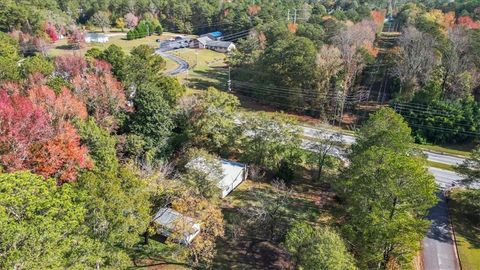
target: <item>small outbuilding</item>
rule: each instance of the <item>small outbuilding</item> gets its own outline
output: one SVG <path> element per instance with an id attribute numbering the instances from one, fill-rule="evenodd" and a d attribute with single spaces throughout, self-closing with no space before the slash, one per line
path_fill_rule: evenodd
<path id="1" fill-rule="evenodd" d="M 221 174 L 216 172 L 216 170 L 208 167 L 212 165 L 203 157 L 197 157 L 186 164 L 186 168 L 197 170 L 210 174 L 211 178 L 217 181 L 217 186 L 220 191 L 221 198 L 224 198 L 246 179 L 248 174 L 247 166 L 244 164 L 228 160 L 221 159 L 217 161 L 221 168 Z"/>
<path id="2" fill-rule="evenodd" d="M 109 41 L 109 37 L 105 34 L 101 33 L 87 33 L 85 36 L 85 42 L 88 43 L 106 43 Z"/>
<path id="3" fill-rule="evenodd" d="M 153 222 L 154 222 L 161 226 L 157 232 L 167 237 L 172 236 L 178 242 L 182 244 L 186 245 L 190 244 L 193 240 L 200 232 L 200 224 L 196 223 L 194 219 L 189 217 L 184 216 L 180 213 L 170 208 L 161 208 L 154 217 Z"/>
<path id="4" fill-rule="evenodd" d="M 209 49 L 213 50 L 218 52 L 225 53 L 229 52 L 237 48 L 233 42 L 223 41 L 211 41 L 206 44 L 206 48 Z"/>
<path id="5" fill-rule="evenodd" d="M 224 198 L 246 179 L 248 174 L 247 167 L 245 164 L 227 160 L 221 160 L 222 168 L 223 172 L 223 176 L 222 180 L 218 183 L 218 187 L 222 190 L 222 198 Z"/>

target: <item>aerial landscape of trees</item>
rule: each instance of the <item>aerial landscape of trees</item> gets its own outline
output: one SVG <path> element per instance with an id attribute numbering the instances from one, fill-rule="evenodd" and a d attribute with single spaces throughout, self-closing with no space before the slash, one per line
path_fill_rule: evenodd
<path id="1" fill-rule="evenodd" d="M 387 0 L 329 1 L 263 0 L 221 1 L 199 0 L 17 1 L 5 0 L 0 3 L 0 269 L 124 269 L 171 266 L 186 269 L 413 269 L 424 237 L 431 224 L 426 215 L 438 201 L 438 187 L 428 169 L 431 165 L 416 144 L 466 144 L 471 148 L 480 138 L 480 2 L 472 0 L 454 3 L 398 1 L 392 11 Z M 209 62 L 221 62 L 215 70 L 224 81 L 213 87 L 196 87 L 188 83 L 188 75 L 175 77 L 166 72 L 173 61 L 150 45 L 157 39 L 200 35 L 215 30 L 234 37 L 236 49 Z M 182 232 L 165 233 L 166 229 L 152 220 L 159 209 L 170 208 L 198 223 L 202 227 L 192 242 L 181 242 Z M 458 183 L 470 187 L 480 184 L 480 151 L 477 147 L 463 163 L 450 168 L 466 178 Z M 226 198 L 218 195 L 226 161 L 243 166 L 245 175 L 240 186 Z M 479 221 L 478 190 L 468 189 L 451 195 L 471 220 Z M 92 33 L 121 37 L 121 42 L 87 45 L 86 35 Z M 384 102 L 376 102 L 372 70 L 377 70 L 388 97 Z M 348 132 L 355 140 L 347 143 L 339 132 Z M 305 125 L 315 125 L 315 134 L 306 133 Z M 390 48 L 381 43 L 388 38 L 395 40 Z M 341 126 L 337 129 L 322 130 L 331 123 Z M 227 79 L 233 91 L 222 91 Z M 65 51 L 51 53 L 58 43 Z M 203 50 L 186 49 L 201 55 Z M 354 131 L 340 130 L 353 125 Z"/>

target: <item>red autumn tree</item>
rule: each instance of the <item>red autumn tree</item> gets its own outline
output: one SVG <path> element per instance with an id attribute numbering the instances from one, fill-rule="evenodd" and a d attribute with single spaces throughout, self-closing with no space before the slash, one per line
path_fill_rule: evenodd
<path id="1" fill-rule="evenodd" d="M 138 25 L 138 21 L 139 21 L 138 17 L 133 14 L 134 13 L 128 12 L 124 17 L 125 22 L 127 25 L 127 27 L 131 29 L 132 28 L 136 27 Z"/>
<path id="2" fill-rule="evenodd" d="M 91 66 L 92 71 L 96 74 L 100 75 L 108 73 L 111 73 L 111 68 L 112 68 L 111 64 L 104 60 L 95 59 L 94 58 L 93 63 Z"/>
<path id="3" fill-rule="evenodd" d="M 8 172 L 20 170 L 30 170 L 43 176 L 48 177 L 57 177 L 60 182 L 75 181 L 79 169 L 91 167 L 91 163 L 88 158 L 86 148 L 81 146 L 78 136 L 72 126 L 65 122 L 61 121 L 54 127 L 48 114 L 42 107 L 34 103 L 27 97 L 22 96 L 16 93 L 8 95 L 6 91 L 0 91 L 0 165 Z"/>
<path id="4" fill-rule="evenodd" d="M 49 48 L 49 44 L 42 38 L 36 36 L 32 39 L 32 43 L 34 48 L 37 52 L 39 52 L 44 56 L 46 56 Z"/>
<path id="5" fill-rule="evenodd" d="M 458 18 L 457 23 L 460 25 L 462 25 L 469 29 L 480 29 L 480 23 L 476 22 L 469 16 L 462 16 Z"/>
<path id="6" fill-rule="evenodd" d="M 81 76 L 76 76 L 72 81 L 74 93 L 77 98 L 85 103 L 89 112 L 97 121 L 101 126 L 111 130 L 116 127 L 116 124 L 113 116 L 126 109 L 126 98 L 121 83 L 110 73 L 98 74 L 88 73 Z"/>
<path id="7" fill-rule="evenodd" d="M 50 120 L 47 113 L 41 107 L 34 104 L 27 98 L 16 93 L 10 96 L 3 90 L 0 94 L 0 164 L 8 171 L 12 171 L 24 169 L 28 168 L 31 147 L 35 144 L 40 144 L 45 141 L 45 138 L 51 137 L 53 130 L 49 123 Z"/>
<path id="8" fill-rule="evenodd" d="M 47 86 L 43 85 L 31 87 L 28 91 L 28 96 L 31 101 L 35 104 L 40 106 L 49 113 L 49 117 L 55 122 L 66 121 L 76 118 L 82 119 L 86 119 L 88 115 L 86 109 L 85 104 L 74 97 L 69 89 L 63 88 L 61 92 L 57 96 L 52 89 Z"/>
<path id="9" fill-rule="evenodd" d="M 84 73 L 87 69 L 87 62 L 83 57 L 74 55 L 64 55 L 55 57 L 55 65 L 57 73 L 61 75 L 65 79 L 72 78 L 79 75 Z"/>
<path id="10" fill-rule="evenodd" d="M 45 30 L 45 31 L 49 37 L 52 42 L 54 42 L 58 41 L 59 38 L 57 32 L 55 25 L 51 23 L 46 23 Z"/>
<path id="11" fill-rule="evenodd" d="M 21 87 L 17 82 L 7 81 L 2 81 L 0 84 L 0 94 L 1 92 L 5 92 L 8 94 L 17 94 L 20 92 L 21 88 Z"/>
<path id="12" fill-rule="evenodd" d="M 81 30 L 77 28 L 73 28 L 69 34 L 68 37 L 68 44 L 72 46 L 73 49 L 77 49 L 77 50 L 85 47 L 86 46 L 85 37 L 85 33 Z"/>
<path id="13" fill-rule="evenodd" d="M 87 155 L 88 151 L 86 147 L 80 145 L 80 138 L 73 126 L 66 122 L 62 122 L 55 131 L 55 135 L 51 137 L 48 141 L 37 148 L 33 148 L 32 153 L 31 167 L 34 172 L 45 177 L 54 177 L 61 182 L 71 182 L 76 180 L 78 168 L 90 168 L 92 164 Z"/>

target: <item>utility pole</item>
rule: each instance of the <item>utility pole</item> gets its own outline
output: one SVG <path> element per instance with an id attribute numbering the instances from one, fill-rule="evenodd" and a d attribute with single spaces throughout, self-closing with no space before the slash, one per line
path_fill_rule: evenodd
<path id="1" fill-rule="evenodd" d="M 387 10 L 387 12 L 389 19 L 393 18 L 393 13 L 394 13 L 393 9 L 394 9 L 393 7 L 394 3 L 393 5 L 393 0 L 389 0 Z"/>
<path id="2" fill-rule="evenodd" d="M 228 77 L 228 92 L 231 92 L 232 91 L 231 84 L 231 68 L 229 64 Z"/>
<path id="3" fill-rule="evenodd" d="M 195 69 L 197 67 L 198 63 L 198 49 L 196 49 L 195 52 L 196 57 L 195 64 Z"/>

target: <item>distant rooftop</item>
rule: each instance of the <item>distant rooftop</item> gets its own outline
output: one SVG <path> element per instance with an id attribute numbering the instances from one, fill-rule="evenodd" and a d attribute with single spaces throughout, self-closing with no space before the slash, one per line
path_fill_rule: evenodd
<path id="1" fill-rule="evenodd" d="M 233 43 L 234 42 L 224 41 L 211 41 L 206 44 L 208 46 L 214 47 L 227 48 L 229 48 Z"/>
<path id="2" fill-rule="evenodd" d="M 219 31 L 215 31 L 215 32 L 208 33 L 207 35 L 211 35 L 213 37 L 218 38 L 222 36 L 223 34 L 223 33 Z"/>
<path id="3" fill-rule="evenodd" d="M 213 40 L 207 36 L 203 36 L 198 38 L 197 39 L 198 42 L 203 44 L 205 45 Z"/>

